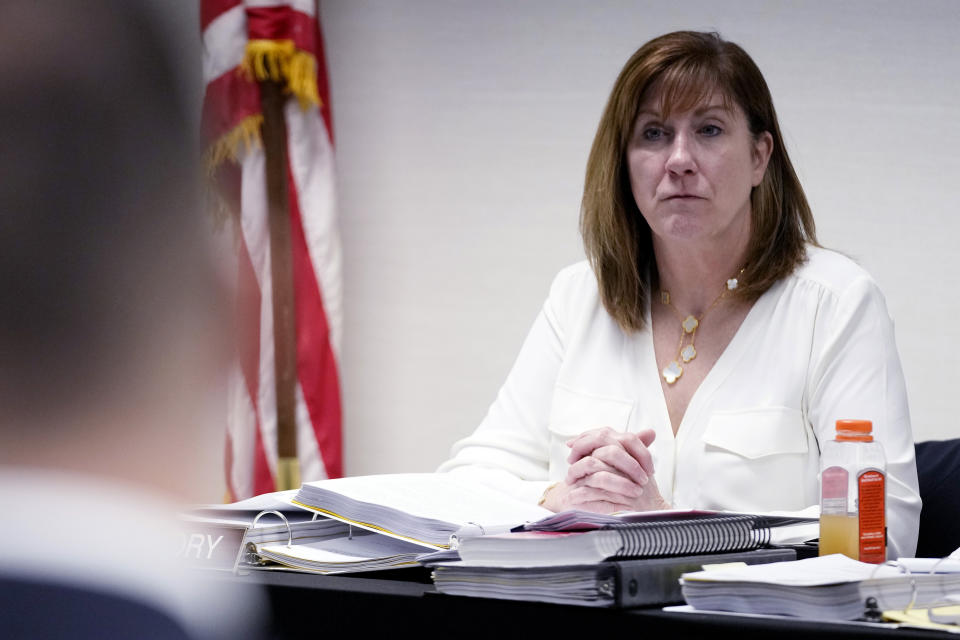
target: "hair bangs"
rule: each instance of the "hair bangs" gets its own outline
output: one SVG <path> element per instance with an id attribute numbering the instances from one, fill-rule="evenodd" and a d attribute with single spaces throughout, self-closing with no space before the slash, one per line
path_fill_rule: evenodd
<path id="1" fill-rule="evenodd" d="M 663 117 L 668 117 L 674 113 L 681 113 L 693 110 L 707 103 L 715 97 L 719 97 L 724 108 L 731 109 L 732 103 L 719 69 L 707 60 L 689 59 L 677 64 L 666 68 L 650 88 L 658 94 L 658 109 Z"/>

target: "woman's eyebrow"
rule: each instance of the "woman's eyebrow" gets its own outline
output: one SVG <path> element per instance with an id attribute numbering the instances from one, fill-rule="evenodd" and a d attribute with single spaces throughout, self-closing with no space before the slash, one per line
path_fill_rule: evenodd
<path id="1" fill-rule="evenodd" d="M 710 104 L 700 107 L 694 110 L 695 115 L 701 116 L 711 111 L 720 111 L 728 114 L 733 110 L 723 103 L 710 103 Z"/>
<path id="2" fill-rule="evenodd" d="M 715 102 L 699 107 L 693 110 L 694 115 L 698 116 L 702 116 L 707 113 L 713 111 L 720 111 L 726 114 L 730 113 L 732 109 L 721 102 Z M 661 119 L 665 116 L 660 112 L 652 109 L 640 109 L 637 115 L 638 119 L 645 116 L 657 119 Z"/>

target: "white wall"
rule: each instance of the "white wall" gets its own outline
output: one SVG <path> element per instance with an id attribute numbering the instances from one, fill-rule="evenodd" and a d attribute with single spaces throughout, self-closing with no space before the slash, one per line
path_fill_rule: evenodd
<path id="1" fill-rule="evenodd" d="M 917 439 L 957 437 L 952 391 L 960 377 L 960 266 L 956 249 L 960 130 L 960 2 L 620 2 L 392 1 L 323 0 L 322 15 L 332 87 L 346 281 L 342 380 L 345 408 L 346 471 L 350 474 L 430 470 L 447 457 L 451 443 L 475 429 L 500 386 L 558 268 L 583 258 L 577 226 L 584 165 L 596 124 L 615 76 L 629 55 L 649 38 L 674 29 L 714 29 L 747 49 L 763 71 L 772 90 L 789 149 L 815 211 L 821 242 L 856 257 L 884 287 L 897 328 Z"/>

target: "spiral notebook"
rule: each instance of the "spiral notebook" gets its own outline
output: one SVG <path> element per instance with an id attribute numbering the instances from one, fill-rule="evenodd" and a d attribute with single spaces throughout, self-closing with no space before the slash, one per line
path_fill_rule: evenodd
<path id="1" fill-rule="evenodd" d="M 462 539 L 458 551 L 462 560 L 471 564 L 495 566 L 556 566 L 594 563 L 613 558 L 646 558 L 754 550 L 768 545 L 771 538 L 771 525 L 765 516 L 721 513 L 676 519 L 652 519 L 648 521 L 606 524 L 605 528 L 582 531 L 522 531 Z"/>

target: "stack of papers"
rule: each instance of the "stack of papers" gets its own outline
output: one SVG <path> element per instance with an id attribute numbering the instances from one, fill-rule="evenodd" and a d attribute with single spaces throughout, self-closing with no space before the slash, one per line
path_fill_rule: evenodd
<path id="1" fill-rule="evenodd" d="M 482 536 L 461 540 L 458 550 L 462 562 L 478 566 L 558 566 L 596 563 L 617 555 L 623 547 L 623 540 L 617 530 L 596 530 L 584 532 L 544 532 L 530 531 Z"/>
<path id="2" fill-rule="evenodd" d="M 198 506 L 182 517 L 188 528 L 182 554 L 204 567 L 231 570 L 277 568 L 277 564 L 293 569 L 326 573 L 356 572 L 415 565 L 417 557 L 429 551 L 449 548 L 453 536 L 478 536 L 491 531 L 501 531 L 551 514 L 545 509 L 525 502 L 473 480 L 445 474 L 390 474 L 345 478 L 308 483 L 298 490 L 266 494 L 232 504 Z"/>
<path id="3" fill-rule="evenodd" d="M 515 600 L 535 601 L 597 607 L 609 607 L 614 603 L 616 595 L 616 582 L 615 567 L 608 564 L 597 564 L 589 566 L 514 568 L 487 567 L 456 563 L 433 566 L 433 580 L 438 591 L 445 594 Z"/>
<path id="4" fill-rule="evenodd" d="M 237 519 L 252 523 L 258 514 L 265 511 L 281 511 L 290 522 L 308 521 L 316 518 L 314 513 L 292 505 L 291 502 L 297 490 L 289 490 L 263 494 L 233 503 L 200 505 L 192 508 L 189 513 L 193 515 L 203 517 Z"/>
<path id="5" fill-rule="evenodd" d="M 296 490 L 265 494 L 232 504 L 199 506 L 181 517 L 190 529 L 204 532 L 197 540 L 193 554 L 200 559 L 210 558 L 202 566 L 234 570 L 243 569 L 268 570 L 282 568 L 321 573 L 359 572 L 417 565 L 416 558 L 424 552 L 424 547 L 386 536 L 374 534 L 341 521 L 328 518 L 293 504 Z M 231 529 L 238 533 L 232 535 L 227 532 Z"/>
<path id="6" fill-rule="evenodd" d="M 819 507 L 815 506 L 801 512 L 775 512 L 751 514 L 723 511 L 699 510 L 671 510 L 636 512 L 620 512 L 613 514 L 601 514 L 577 510 L 571 510 L 557 513 L 536 522 L 525 525 L 524 529 L 530 531 L 564 531 L 597 529 L 619 524 L 642 523 L 670 520 L 699 520 L 720 517 L 748 516 L 762 518 L 764 526 L 770 530 L 769 544 L 785 544 L 800 543 L 819 537 Z"/>
<path id="7" fill-rule="evenodd" d="M 189 526 L 195 525 L 205 529 L 233 527 L 246 530 L 243 542 L 259 544 L 291 541 L 296 542 L 315 541 L 348 535 L 349 527 L 345 524 L 335 520 L 319 517 L 315 513 L 290 504 L 296 491 L 292 490 L 259 495 L 236 503 L 197 506 L 180 518 Z M 276 516 L 272 511 L 279 511 L 284 517 Z"/>
<path id="8" fill-rule="evenodd" d="M 293 504 L 356 526 L 432 549 L 449 548 L 452 536 L 465 536 L 507 531 L 512 527 L 552 514 L 547 509 L 518 500 L 509 495 L 476 482 L 448 474 L 391 474 L 343 478 L 305 483 L 293 499 Z"/>
<path id="9" fill-rule="evenodd" d="M 434 582 L 438 591 L 445 594 L 546 602 L 595 607 L 628 607 L 683 602 L 679 582 L 680 575 L 718 562 L 741 562 L 752 564 L 763 562 L 777 562 L 796 558 L 795 551 L 786 549 L 762 549 L 744 552 L 646 559 L 622 559 L 586 562 L 581 564 L 563 564 L 567 559 L 560 555 L 551 561 L 544 559 L 540 565 L 526 564 L 518 557 L 515 565 L 482 564 L 470 561 L 437 563 L 432 565 Z"/>
<path id="10" fill-rule="evenodd" d="M 836 554 L 792 562 L 717 569 L 684 574 L 682 578 L 682 593 L 687 602 L 696 609 L 796 616 L 821 619 L 852 620 L 864 615 L 866 598 L 875 597 L 881 610 L 904 609 L 913 601 L 914 608 L 925 608 L 949 603 L 949 594 L 960 592 L 960 573 L 906 574 L 893 566 L 862 563 Z"/>
<path id="11" fill-rule="evenodd" d="M 795 524 L 796 518 L 773 518 L 763 515 L 702 511 L 659 511 L 623 513 L 607 515 L 578 511 L 566 511 L 523 526 L 510 533 L 463 539 L 459 547 L 460 557 L 465 561 L 493 566 L 524 566 L 563 565 L 593 563 L 616 557 L 660 557 L 744 551 L 767 546 L 771 540 L 772 524 Z"/>
<path id="12" fill-rule="evenodd" d="M 352 535 L 316 542 L 309 542 L 291 545 L 258 545 L 257 552 L 261 558 L 298 570 L 327 574 L 379 570 L 417 565 L 416 557 L 425 551 L 422 546 L 360 530 L 354 530 Z"/>

